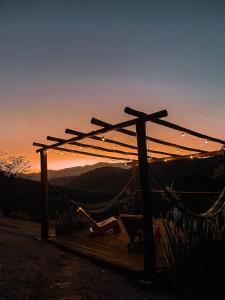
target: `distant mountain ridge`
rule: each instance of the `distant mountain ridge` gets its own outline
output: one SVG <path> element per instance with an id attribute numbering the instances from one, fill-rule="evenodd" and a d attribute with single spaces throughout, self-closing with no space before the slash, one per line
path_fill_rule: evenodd
<path id="1" fill-rule="evenodd" d="M 156 174 L 162 184 L 169 186 L 172 184 L 174 189 L 186 191 L 219 191 L 224 185 L 224 160 L 222 157 L 210 157 L 212 158 L 198 159 L 188 159 L 163 162 L 152 164 L 149 168 L 149 172 L 150 186 L 157 189 L 161 187 L 158 181 L 153 174 L 153 172 Z M 106 193 L 118 193 L 128 181 L 132 172 L 129 167 L 125 167 L 120 164 L 103 164 L 105 163 L 91 166 L 86 166 L 81 169 L 77 167 L 68 170 L 56 171 L 58 176 L 50 176 L 49 179 L 50 183 L 59 186 L 67 188 L 73 188 L 81 190 L 92 191 Z M 59 176 L 62 174 L 78 174 L 80 175 Z M 73 169 L 78 172 L 76 173 Z"/>
<path id="2" fill-rule="evenodd" d="M 119 167 L 105 166 L 106 167 L 97 168 L 81 174 L 77 176 L 61 177 L 50 179 L 51 183 L 60 186 L 70 187 L 77 188 L 83 190 L 96 191 L 106 193 L 116 193 L 120 191 L 124 187 L 128 181 L 130 177 L 131 171 L 130 169 L 123 169 Z"/>
<path id="3" fill-rule="evenodd" d="M 82 174 L 95 169 L 109 166 L 111 167 L 115 167 L 124 169 L 128 167 L 125 166 L 121 163 L 108 163 L 100 162 L 92 165 L 79 166 L 68 168 L 63 169 L 59 170 L 49 170 L 48 173 L 48 177 L 50 180 L 54 178 L 62 178 L 78 176 Z M 32 173 L 28 175 L 30 175 L 30 179 L 36 181 L 40 181 L 40 173 Z"/>

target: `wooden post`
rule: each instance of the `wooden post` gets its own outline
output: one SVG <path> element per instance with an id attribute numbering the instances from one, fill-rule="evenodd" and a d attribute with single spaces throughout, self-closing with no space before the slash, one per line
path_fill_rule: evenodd
<path id="1" fill-rule="evenodd" d="M 41 239 L 46 240 L 48 240 L 48 179 L 47 160 L 47 150 L 44 149 L 40 151 L 41 169 Z"/>
<path id="2" fill-rule="evenodd" d="M 145 121 L 141 118 L 139 118 L 136 123 L 137 143 L 138 149 L 139 175 L 141 195 L 143 211 L 143 220 L 144 242 L 144 274 L 146 279 L 153 279 L 155 276 L 155 255 L 154 240 L 153 231 L 152 208 L 152 202 L 150 198 L 149 185 L 148 164 L 147 155 L 146 132 Z"/>
<path id="3" fill-rule="evenodd" d="M 138 189 L 137 178 L 137 172 L 136 161 L 132 160 L 131 167 L 131 172 L 133 179 L 133 184 L 134 190 L 137 190 Z"/>

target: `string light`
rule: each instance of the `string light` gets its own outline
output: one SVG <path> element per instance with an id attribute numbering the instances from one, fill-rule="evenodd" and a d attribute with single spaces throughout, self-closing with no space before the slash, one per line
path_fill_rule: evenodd
<path id="1" fill-rule="evenodd" d="M 183 137 L 185 137 L 185 133 L 183 131 L 182 136 Z"/>
<path id="2" fill-rule="evenodd" d="M 193 159 L 193 156 L 191 154 L 190 159 Z"/>
<path id="3" fill-rule="evenodd" d="M 177 149 L 177 153 L 180 153 L 180 151 L 181 150 Z"/>
<path id="4" fill-rule="evenodd" d="M 127 166 L 127 163 L 124 163 L 124 166 Z"/>
<path id="5" fill-rule="evenodd" d="M 164 158 L 164 162 L 167 162 L 169 160 L 165 159 Z"/>
<path id="6" fill-rule="evenodd" d="M 104 135 L 102 138 L 102 141 L 105 141 Z"/>
<path id="7" fill-rule="evenodd" d="M 116 149 L 116 145 L 115 146 L 114 144 L 113 149 Z"/>
<path id="8" fill-rule="evenodd" d="M 92 148 L 91 150 L 92 154 L 94 151 Z"/>
<path id="9" fill-rule="evenodd" d="M 79 149 L 82 150 L 82 147 L 80 145 Z"/>
<path id="10" fill-rule="evenodd" d="M 205 143 L 208 144 L 209 142 L 209 140 L 205 140 Z"/>
<path id="11" fill-rule="evenodd" d="M 62 151 L 61 150 L 60 155 L 63 155 L 65 153 Z"/>

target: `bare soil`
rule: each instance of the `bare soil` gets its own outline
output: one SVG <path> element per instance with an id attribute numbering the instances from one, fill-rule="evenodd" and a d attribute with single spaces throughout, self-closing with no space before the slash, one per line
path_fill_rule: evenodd
<path id="1" fill-rule="evenodd" d="M 0 218 L 0 299 L 63 299 L 63 300 L 70 299 L 95 299 L 101 300 L 114 299 L 119 300 L 132 299 L 143 300 L 147 299 L 154 300 L 180 300 L 185 298 L 180 294 L 167 288 L 162 289 L 162 287 L 147 290 L 138 284 L 137 281 L 126 276 L 114 272 L 92 263 L 87 259 L 68 254 L 60 250 L 56 247 L 46 242 L 40 241 L 34 238 L 39 236 L 39 225 L 35 223 L 31 222 L 12 219 Z"/>

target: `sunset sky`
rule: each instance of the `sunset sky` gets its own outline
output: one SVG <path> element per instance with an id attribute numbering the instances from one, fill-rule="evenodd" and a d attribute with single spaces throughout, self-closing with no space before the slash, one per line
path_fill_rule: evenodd
<path id="1" fill-rule="evenodd" d="M 65 128 L 86 131 L 97 128 L 89 123 L 92 116 L 114 123 L 130 118 L 123 113 L 124 106 L 130 106 L 148 113 L 167 108 L 169 115 L 167 119 L 176 123 L 225 140 L 225 12 L 225 1 L 150 1 L 116 1 L 80 0 L 66 1 L 48 0 L 42 1 L 0 0 L 0 9 L 0 150 L 15 155 L 23 155 L 32 162 L 32 169 L 39 169 L 39 157 L 32 145 L 33 141 L 45 142 L 47 135 L 62 137 L 71 136 L 64 133 Z M 167 130 L 153 125 L 148 127 L 148 133 L 155 137 L 166 139 L 171 142 L 200 147 L 206 150 L 220 149 L 221 145 L 210 143 L 206 145 L 203 140 L 194 139 L 187 136 L 183 138 L 176 132 Z M 94 158 L 49 153 L 49 168 L 54 169 L 97 162 Z M 115 134 L 114 138 L 126 141 L 122 135 Z M 163 149 L 158 146 L 149 144 L 155 149 Z M 175 153 L 177 149 L 170 149 Z"/>

